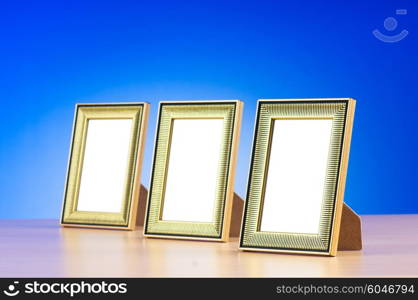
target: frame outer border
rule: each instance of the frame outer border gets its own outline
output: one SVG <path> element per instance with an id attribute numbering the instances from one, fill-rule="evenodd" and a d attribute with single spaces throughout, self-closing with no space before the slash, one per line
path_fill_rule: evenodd
<path id="1" fill-rule="evenodd" d="M 140 190 L 142 165 L 144 153 L 144 149 L 150 108 L 150 104 L 147 102 L 113 102 L 109 103 L 75 103 L 75 112 L 73 120 L 72 132 L 70 142 L 71 140 L 71 150 L 69 151 L 65 181 L 66 182 L 64 192 L 61 209 L 60 224 L 63 228 L 67 227 L 102 229 L 123 230 L 131 231 L 135 229 L 136 224 L 137 210 L 139 199 L 139 192 Z M 135 174 L 131 198 L 131 203 L 129 211 L 129 217 L 127 226 L 114 226 L 94 224 L 86 224 L 64 223 L 63 221 L 66 192 L 66 187 L 68 182 L 69 168 L 73 151 L 73 140 L 75 133 L 75 128 L 78 115 L 78 110 L 80 106 L 104 106 L 108 105 L 112 106 L 123 105 L 128 105 L 133 105 L 137 104 L 143 106 L 141 120 L 139 136 L 137 148 L 137 156 L 136 165 L 134 166 Z"/>
<path id="2" fill-rule="evenodd" d="M 155 238 L 179 240 L 192 240 L 199 241 L 222 242 L 227 242 L 229 239 L 229 235 L 232 211 L 233 198 L 234 194 L 234 186 L 236 169 L 236 165 L 238 154 L 239 139 L 240 135 L 243 107 L 244 103 L 240 100 L 192 100 L 186 101 L 160 101 L 159 105 L 156 128 L 155 127 L 154 145 L 152 165 L 154 165 L 158 132 L 158 126 L 161 116 L 163 104 L 171 103 L 188 104 L 186 103 L 205 104 L 227 102 L 235 102 L 234 129 L 232 135 L 230 160 L 229 165 L 229 170 L 227 186 L 227 191 L 226 195 L 223 220 L 222 233 L 221 238 L 211 238 L 195 236 L 167 235 L 148 233 L 146 233 L 151 195 L 150 189 L 148 192 L 145 214 L 144 226 L 142 232 L 144 237 L 149 238 Z M 149 186 L 151 187 L 153 176 L 150 176 L 150 182 Z"/>
<path id="3" fill-rule="evenodd" d="M 256 138 L 256 133 L 257 131 L 256 124 L 259 117 L 259 113 L 260 105 L 264 102 L 277 100 L 284 101 L 326 101 L 347 100 L 347 112 L 344 125 L 345 131 L 343 138 L 343 143 L 341 153 L 337 190 L 335 202 L 334 215 L 332 221 L 331 236 L 329 248 L 328 252 L 314 251 L 274 249 L 257 248 L 241 246 L 243 236 L 245 217 L 245 206 L 242 216 L 239 244 L 239 249 L 243 251 L 258 252 L 264 252 L 290 254 L 300 254 L 324 256 L 330 256 L 334 257 L 337 253 L 342 213 L 347 172 L 353 125 L 356 100 L 352 98 L 302 98 L 298 99 L 258 99 L 257 104 L 257 110 L 254 125 L 252 146 Z M 248 186 L 251 175 L 249 170 L 247 181 Z M 252 163 L 252 159 L 250 159 L 250 166 Z M 254 155 L 251 152 L 251 157 Z"/>
<path id="4" fill-rule="evenodd" d="M 342 212 L 344 201 L 344 197 L 348 165 L 350 148 L 351 144 L 352 132 L 354 120 L 354 116 L 356 101 L 349 97 L 348 102 L 347 113 L 345 123 L 345 133 L 343 139 L 343 145 L 342 149 L 339 173 L 336 199 L 333 223 L 329 251 L 329 256 L 336 256 L 338 248 L 339 236 L 340 232 Z"/>

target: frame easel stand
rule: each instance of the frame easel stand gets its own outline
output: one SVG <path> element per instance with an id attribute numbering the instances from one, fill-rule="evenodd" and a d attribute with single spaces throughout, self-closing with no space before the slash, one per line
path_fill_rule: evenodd
<path id="1" fill-rule="evenodd" d="M 361 222 L 360 216 L 353 211 L 348 205 L 344 203 L 343 206 L 341 221 L 338 248 L 339 251 L 357 250 L 362 250 Z M 233 206 L 232 211 L 232 217 L 230 231 L 230 237 L 239 237 L 244 204 L 244 200 L 236 194 L 234 194 Z"/>

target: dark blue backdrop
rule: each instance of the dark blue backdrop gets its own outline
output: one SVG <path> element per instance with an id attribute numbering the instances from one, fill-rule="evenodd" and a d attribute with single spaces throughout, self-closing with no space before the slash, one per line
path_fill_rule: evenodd
<path id="1" fill-rule="evenodd" d="M 418 213 L 418 204 L 415 192 L 417 176 L 418 50 L 418 1 L 148 1 L 2 1 L 0 5 L 0 75 L 1 97 L 0 140 L 0 218 L 57 218 L 60 212 L 74 107 L 75 102 L 147 101 L 153 104 L 144 163 L 143 181 L 148 187 L 158 100 L 239 99 L 246 101 L 236 184 L 236 191 L 244 197 L 248 171 L 256 98 L 351 97 L 358 99 L 346 192 L 346 202 L 361 214 L 400 213 Z M 373 29 L 379 29 L 383 34 L 393 35 L 407 29 L 410 35 L 396 43 L 384 43 L 373 36 Z M 407 9 L 407 14 L 397 15 L 395 9 Z"/>

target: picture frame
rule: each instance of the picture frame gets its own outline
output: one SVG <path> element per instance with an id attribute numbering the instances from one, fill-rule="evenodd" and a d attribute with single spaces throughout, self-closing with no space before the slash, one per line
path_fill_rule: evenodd
<path id="1" fill-rule="evenodd" d="M 261 251 L 335 256 L 338 248 L 345 185 L 355 107 L 355 100 L 350 98 L 341 98 L 323 99 L 260 99 L 258 103 L 251 162 L 248 180 L 247 193 L 240 238 L 240 249 L 247 251 Z"/>
<path id="2" fill-rule="evenodd" d="M 144 102 L 129 102 L 125 103 L 81 103 L 76 105 L 68 164 L 61 218 L 61 225 L 65 227 L 86 227 L 131 230 L 135 228 L 143 156 L 149 110 L 149 104 Z"/>
<path id="3" fill-rule="evenodd" d="M 149 237 L 217 241 L 228 241 L 229 234 L 232 204 L 234 193 L 234 180 L 243 103 L 238 100 L 217 101 L 168 101 L 160 102 L 150 187 L 146 211 L 146 218 L 144 226 L 144 236 Z"/>

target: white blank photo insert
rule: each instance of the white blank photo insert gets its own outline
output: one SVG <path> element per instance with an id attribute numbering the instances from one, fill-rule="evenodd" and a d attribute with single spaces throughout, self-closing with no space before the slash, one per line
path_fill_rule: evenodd
<path id="1" fill-rule="evenodd" d="M 213 222 L 217 177 L 223 131 L 224 119 L 175 119 L 173 122 L 170 153 L 168 165 L 162 220 L 177 221 L 204 222 Z"/>
<path id="2" fill-rule="evenodd" d="M 119 213 L 122 207 L 122 201 L 125 194 L 125 188 L 132 121 L 131 119 L 107 119 L 105 120 L 89 120 L 87 133 L 85 150 L 81 178 L 77 209 L 79 211 L 89 211 Z"/>
<path id="3" fill-rule="evenodd" d="M 332 126 L 332 119 L 302 119 L 296 120 L 280 119 L 274 121 L 274 125 L 265 194 L 260 231 L 318 234 L 325 182 Z"/>

